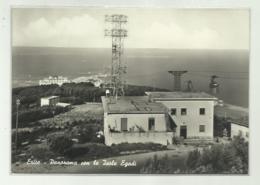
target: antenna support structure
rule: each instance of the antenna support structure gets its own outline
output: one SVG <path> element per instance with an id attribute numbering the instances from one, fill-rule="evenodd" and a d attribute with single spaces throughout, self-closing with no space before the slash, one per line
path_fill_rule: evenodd
<path id="1" fill-rule="evenodd" d="M 110 29 L 105 29 L 105 36 L 108 36 L 112 38 L 112 51 L 111 72 L 111 76 L 109 84 L 109 89 L 111 89 L 111 95 L 117 99 L 119 95 L 120 96 L 124 96 L 125 93 L 124 88 L 126 83 L 125 80 L 125 75 L 127 71 L 127 67 L 126 64 L 127 63 L 122 60 L 122 56 L 124 49 L 123 45 L 124 41 L 124 40 L 127 36 L 127 30 L 124 28 L 128 21 L 128 17 L 124 15 L 116 14 L 112 14 L 114 15 L 105 15 L 105 23 L 109 23 Z"/>
<path id="2" fill-rule="evenodd" d="M 183 74 L 189 72 L 185 70 L 186 71 L 169 71 L 167 72 L 174 76 L 174 91 L 181 91 L 181 77 Z"/>

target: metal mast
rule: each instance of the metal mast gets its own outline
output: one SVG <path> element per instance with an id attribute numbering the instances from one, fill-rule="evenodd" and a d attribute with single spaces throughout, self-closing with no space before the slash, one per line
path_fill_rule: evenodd
<path id="1" fill-rule="evenodd" d="M 16 128 L 15 143 L 15 154 L 17 154 L 18 144 L 18 126 L 19 116 L 18 118 L 19 112 L 19 107 L 21 103 L 20 99 L 16 99 L 16 106 L 17 110 L 16 115 Z"/>
<path id="2" fill-rule="evenodd" d="M 209 86 L 210 89 L 210 93 L 215 94 L 219 93 L 219 86 L 220 86 L 218 82 L 217 83 L 215 79 L 220 77 L 217 77 L 219 76 L 213 75 L 212 74 Z"/>
<path id="3" fill-rule="evenodd" d="M 115 14 L 111 15 L 106 15 L 105 18 L 105 22 L 106 22 L 110 23 L 111 27 L 111 29 L 106 29 L 105 32 L 105 36 L 109 36 L 112 37 L 112 55 L 111 72 L 110 87 L 112 91 L 112 96 L 116 98 L 116 100 L 118 96 L 124 96 L 125 77 L 126 71 L 126 63 L 122 61 L 121 57 L 123 53 L 123 42 L 125 37 L 127 37 L 127 31 L 128 30 L 124 29 L 124 25 L 126 25 L 127 21 L 127 16 L 123 15 L 120 15 Z"/>
<path id="4" fill-rule="evenodd" d="M 187 71 L 168 71 L 168 73 L 172 74 L 174 77 L 174 91 L 181 91 L 181 76 L 185 73 L 187 73 Z"/>

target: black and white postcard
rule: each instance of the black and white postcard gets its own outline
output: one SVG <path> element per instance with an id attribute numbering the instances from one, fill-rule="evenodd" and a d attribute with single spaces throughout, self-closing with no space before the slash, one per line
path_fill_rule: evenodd
<path id="1" fill-rule="evenodd" d="M 170 8 L 140 7 L 53 7 L 11 7 L 11 62 L 12 68 L 11 145 L 11 173 L 70 174 L 157 174 L 178 175 L 182 174 L 241 175 L 249 175 L 249 88 L 250 40 L 250 9 Z"/>

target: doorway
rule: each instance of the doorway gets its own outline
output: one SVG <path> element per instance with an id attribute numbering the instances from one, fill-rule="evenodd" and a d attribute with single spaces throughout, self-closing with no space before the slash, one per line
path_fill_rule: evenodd
<path id="1" fill-rule="evenodd" d="M 127 118 L 121 118 L 121 131 L 125 132 L 128 131 L 127 126 Z"/>
<path id="2" fill-rule="evenodd" d="M 180 129 L 180 136 L 184 138 L 185 140 L 187 137 L 187 126 L 181 126 Z"/>

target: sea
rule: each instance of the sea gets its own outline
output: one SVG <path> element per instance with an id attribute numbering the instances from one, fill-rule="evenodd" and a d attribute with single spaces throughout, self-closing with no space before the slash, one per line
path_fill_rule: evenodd
<path id="1" fill-rule="evenodd" d="M 249 50 L 198 50 L 176 49 L 133 49 L 125 48 L 122 56 L 122 60 L 127 66 L 126 83 L 128 84 L 149 86 L 173 90 L 173 76 L 167 72 L 173 70 L 187 70 L 188 72 L 182 75 L 182 88 L 184 91 L 187 87 L 187 82 L 191 80 L 195 91 L 200 91 L 209 92 L 209 85 L 211 76 L 216 74 L 219 78 L 215 79 L 219 84 L 219 92 L 216 96 L 226 102 L 232 104 L 244 107 L 248 107 L 249 91 Z M 39 80 L 49 76 L 65 76 L 71 79 L 97 74 L 109 73 L 111 62 L 111 49 L 107 48 L 62 48 L 40 47 L 12 47 L 12 88 L 24 86 L 38 85 Z"/>

